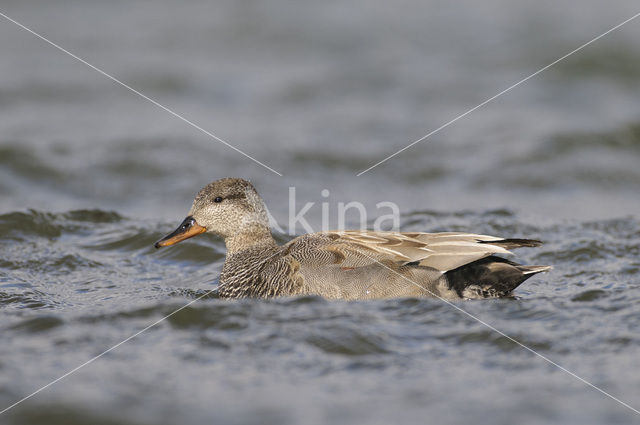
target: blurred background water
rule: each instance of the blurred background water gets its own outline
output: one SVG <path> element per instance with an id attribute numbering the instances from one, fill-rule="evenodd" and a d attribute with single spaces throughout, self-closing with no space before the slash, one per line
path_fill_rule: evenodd
<path id="1" fill-rule="evenodd" d="M 543 239 L 547 245 L 518 255 L 521 262 L 554 264 L 554 272 L 530 280 L 516 291 L 517 300 L 460 303 L 465 309 L 638 409 L 640 405 L 639 270 L 640 212 L 640 21 L 633 21 L 459 121 L 360 177 L 356 174 L 640 11 L 635 1 L 491 1 L 364 2 L 154 1 L 4 0 L 1 11 L 284 174 L 281 178 L 120 86 L 5 19 L 0 24 L 0 410 L 211 289 L 224 259 L 224 244 L 207 235 L 168 250 L 154 251 L 151 243 L 181 222 L 198 188 L 215 179 L 232 175 L 252 179 L 274 216 L 286 228 L 290 185 L 296 187 L 297 203 L 316 202 L 306 219 L 319 229 L 321 202 L 363 201 L 373 221 L 378 201 L 393 201 L 402 209 L 401 229 L 428 231 L 454 230 Z M 0 417 L 0 423 L 105 423 L 116 424 L 225 423 L 488 423 L 631 423 L 639 420 L 636 414 L 435 299 L 345 303 L 311 298 L 262 301 L 222 301 L 208 296 Z"/>

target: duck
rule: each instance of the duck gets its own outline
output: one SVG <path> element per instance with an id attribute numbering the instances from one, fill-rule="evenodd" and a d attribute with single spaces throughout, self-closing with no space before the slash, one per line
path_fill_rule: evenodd
<path id="1" fill-rule="evenodd" d="M 271 233 L 267 207 L 251 182 L 240 178 L 223 178 L 210 183 L 199 191 L 187 216 L 177 229 L 155 243 L 156 248 L 169 246 L 206 232 L 224 238 L 226 256 L 216 292 L 220 298 L 259 298 L 317 296 L 334 300 L 365 300 L 395 298 L 427 297 L 448 300 L 512 297 L 513 290 L 533 275 L 550 270 L 552 266 L 536 265 L 522 265 L 502 257 L 511 254 L 510 249 L 539 246 L 542 242 L 531 239 L 509 238 L 459 232 L 445 232 L 437 233 L 349 230 L 326 231 L 301 235 L 282 245 L 278 244 Z"/>

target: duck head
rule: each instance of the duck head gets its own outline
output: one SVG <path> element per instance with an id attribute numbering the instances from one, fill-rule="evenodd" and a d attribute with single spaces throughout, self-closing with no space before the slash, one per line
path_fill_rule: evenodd
<path id="1" fill-rule="evenodd" d="M 205 232 L 211 233 L 224 238 L 228 251 L 234 245 L 234 241 L 240 240 L 245 244 L 254 239 L 268 238 L 272 239 L 269 227 L 268 215 L 263 201 L 251 183 L 243 179 L 235 178 L 224 178 L 210 183 L 199 191 L 187 216 L 177 229 L 154 244 L 156 248 L 172 245 L 179 242 Z"/>

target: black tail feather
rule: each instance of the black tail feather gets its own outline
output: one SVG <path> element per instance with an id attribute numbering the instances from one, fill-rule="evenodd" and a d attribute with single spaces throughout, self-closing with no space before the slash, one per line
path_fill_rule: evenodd
<path id="1" fill-rule="evenodd" d="M 497 245 L 506 249 L 511 249 L 523 247 L 537 247 L 544 243 L 538 240 L 528 239 L 509 238 L 496 241 L 480 241 L 480 243 L 486 244 Z"/>
<path id="2" fill-rule="evenodd" d="M 497 256 L 489 256 L 447 272 L 445 275 L 448 281 L 449 289 L 455 290 L 461 298 L 490 298 L 507 296 L 524 281 L 537 273 L 549 270 L 550 266 L 524 266 Z"/>

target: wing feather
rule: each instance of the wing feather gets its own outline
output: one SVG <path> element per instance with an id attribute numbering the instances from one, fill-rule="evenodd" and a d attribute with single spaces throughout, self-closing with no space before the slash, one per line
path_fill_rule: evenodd
<path id="1" fill-rule="evenodd" d="M 387 232 L 347 231 L 323 232 L 330 237 L 332 242 L 324 248 L 340 252 L 344 259 L 345 264 L 355 264 L 362 265 L 377 261 L 389 260 L 403 264 L 415 263 L 444 272 L 451 270 L 491 255 L 498 254 L 508 255 L 512 253 L 498 244 L 503 238 L 493 236 L 456 232 L 434 233 L 423 233 L 415 232 L 409 233 Z"/>

